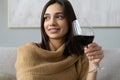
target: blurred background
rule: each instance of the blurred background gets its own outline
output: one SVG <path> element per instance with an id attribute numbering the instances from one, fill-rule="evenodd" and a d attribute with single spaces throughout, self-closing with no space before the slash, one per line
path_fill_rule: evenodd
<path id="1" fill-rule="evenodd" d="M 0 47 L 17 47 L 24 44 L 31 42 L 40 42 L 41 40 L 41 35 L 40 28 L 9 28 L 8 25 L 8 0 L 0 0 Z M 114 27 L 95 27 L 94 29 L 95 33 L 95 37 L 94 42 L 98 43 L 99 44 L 104 48 L 120 48 L 120 26 L 116 27 L 112 26 Z M 119 22 L 120 24 L 120 21 Z"/>

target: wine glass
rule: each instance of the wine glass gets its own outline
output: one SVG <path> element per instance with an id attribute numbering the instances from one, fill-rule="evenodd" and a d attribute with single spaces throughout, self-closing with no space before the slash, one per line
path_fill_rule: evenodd
<path id="1" fill-rule="evenodd" d="M 81 20 L 79 19 L 75 20 L 73 22 L 73 29 L 74 35 L 74 39 L 78 41 L 76 42 L 80 42 L 80 44 L 84 47 L 82 48 L 87 47 L 87 45 L 93 42 L 95 36 L 93 28 L 88 22 L 86 19 Z M 93 70 L 88 72 L 88 73 L 93 72 L 95 72 L 104 68 L 97 66 L 95 61 L 93 61 L 94 67 L 94 69 Z M 88 25 L 86 27 L 80 26 L 82 25 Z"/>

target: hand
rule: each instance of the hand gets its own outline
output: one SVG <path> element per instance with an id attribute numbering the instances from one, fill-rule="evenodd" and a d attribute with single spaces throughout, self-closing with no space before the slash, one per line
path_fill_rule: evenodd
<path id="1" fill-rule="evenodd" d="M 84 48 L 84 52 L 89 60 L 89 64 L 91 64 L 95 63 L 99 65 L 100 62 L 104 56 L 103 51 L 101 47 L 95 43 L 89 43 L 91 44 L 87 44 L 89 45 Z"/>

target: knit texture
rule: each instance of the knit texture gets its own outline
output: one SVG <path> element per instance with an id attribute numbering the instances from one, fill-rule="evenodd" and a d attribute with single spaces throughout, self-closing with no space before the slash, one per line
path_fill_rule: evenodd
<path id="1" fill-rule="evenodd" d="M 58 49 L 55 51 L 51 51 L 45 50 L 36 46 L 35 44 L 31 43 L 24 45 L 19 47 L 17 51 L 17 59 L 15 65 L 16 70 L 16 74 L 17 80 L 85 80 L 86 78 L 88 66 L 88 58 L 87 60 L 86 56 L 77 56 L 73 55 L 66 57 L 63 56 L 63 53 L 65 46 L 64 44 Z"/>

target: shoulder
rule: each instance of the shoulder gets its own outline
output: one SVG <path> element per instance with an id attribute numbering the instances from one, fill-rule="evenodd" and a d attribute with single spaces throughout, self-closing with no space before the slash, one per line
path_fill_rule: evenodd
<path id="1" fill-rule="evenodd" d="M 22 45 L 17 48 L 17 52 L 20 56 L 21 53 L 23 55 L 24 54 L 25 55 L 35 52 L 35 43 L 31 42 L 29 43 L 28 43 L 24 45 Z"/>
<path id="2" fill-rule="evenodd" d="M 34 45 L 35 47 L 35 43 L 31 42 L 26 44 L 25 44 L 18 47 L 17 49 L 20 50 L 27 50 L 33 47 Z"/>
<path id="3" fill-rule="evenodd" d="M 20 46 L 17 48 L 17 52 L 16 65 L 15 63 L 16 67 L 22 66 L 22 64 L 27 65 L 26 63 L 32 62 L 35 51 L 36 51 L 34 47 L 34 43 L 32 42 L 33 43 L 28 43 Z"/>

